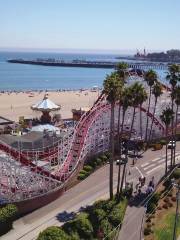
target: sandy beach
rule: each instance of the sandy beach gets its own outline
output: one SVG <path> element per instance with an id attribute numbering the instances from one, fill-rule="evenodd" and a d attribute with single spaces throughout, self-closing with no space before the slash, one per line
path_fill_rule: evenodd
<path id="1" fill-rule="evenodd" d="M 32 118 L 40 115 L 32 111 L 30 107 L 34 104 L 43 99 L 44 95 L 45 95 L 45 91 L 41 92 L 17 92 L 19 93 L 14 92 L 8 93 L 9 92 L 4 93 L 0 93 L 0 116 L 2 116 L 11 120 L 17 121 L 19 120 L 19 116 L 23 116 L 28 118 Z M 71 113 L 72 108 L 76 108 L 78 109 L 81 107 L 91 107 L 96 100 L 99 94 L 99 91 L 93 92 L 89 90 L 85 90 L 83 91 L 76 91 L 52 92 L 48 92 L 48 96 L 50 100 L 51 100 L 55 103 L 61 105 L 61 109 L 60 111 L 62 118 L 71 118 L 72 116 L 72 111 Z"/>

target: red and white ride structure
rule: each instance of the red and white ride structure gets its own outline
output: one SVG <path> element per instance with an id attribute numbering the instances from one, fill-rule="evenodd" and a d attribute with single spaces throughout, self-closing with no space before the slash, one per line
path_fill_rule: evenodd
<path id="1" fill-rule="evenodd" d="M 40 149 L 28 150 L 20 148 L 14 148 L 1 141 L 0 142 L 0 203 L 17 202 L 34 199 L 60 189 L 64 187 L 78 169 L 79 164 L 84 162 L 88 158 L 96 154 L 108 151 L 110 143 L 110 119 L 111 105 L 106 101 L 106 96 L 101 95 L 89 112 L 84 114 L 73 130 L 71 129 L 67 130 L 63 138 L 47 147 Z M 146 108 L 137 108 L 136 113 L 132 137 L 135 138 L 145 137 L 146 118 L 149 118 L 149 127 L 152 120 L 152 113 L 147 113 Z M 154 137 L 161 137 L 164 133 L 164 127 L 159 118 L 155 117 L 153 127 Z M 125 118 L 124 131 L 128 131 L 130 128 L 133 108 L 129 108 L 126 113 Z M 115 131 L 117 134 L 118 122 L 118 112 L 119 108 L 117 103 L 115 107 Z M 141 82 L 143 78 L 133 73 L 133 76 L 129 75 L 132 81 L 141 80 Z M 142 124 L 142 130 L 143 136 L 141 136 L 140 127 L 140 110 L 141 112 L 143 121 Z M 45 165 L 41 166 L 42 161 L 46 163 Z M 122 113 L 120 115 L 122 118 Z"/>

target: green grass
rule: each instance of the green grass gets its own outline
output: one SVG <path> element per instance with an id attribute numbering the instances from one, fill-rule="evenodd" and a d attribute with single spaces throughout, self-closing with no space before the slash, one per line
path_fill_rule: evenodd
<path id="1" fill-rule="evenodd" d="M 175 217 L 175 214 L 173 213 L 166 215 L 165 218 L 163 218 L 159 224 L 155 225 L 154 232 L 155 240 L 169 240 L 173 238 L 173 229 Z M 178 221 L 177 230 L 177 236 L 180 236 L 180 221 Z"/>

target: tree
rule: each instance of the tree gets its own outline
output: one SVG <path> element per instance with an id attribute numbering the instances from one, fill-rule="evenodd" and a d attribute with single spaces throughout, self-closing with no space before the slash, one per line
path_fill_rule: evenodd
<path id="1" fill-rule="evenodd" d="M 38 240 L 69 240 L 69 237 L 67 235 L 60 227 L 52 226 L 53 227 L 48 227 L 47 229 L 40 233 L 37 239 Z"/>
<path id="2" fill-rule="evenodd" d="M 173 98 L 175 99 L 176 107 L 175 117 L 175 121 L 174 136 L 175 136 L 174 140 L 176 141 L 177 125 L 178 115 L 180 103 L 180 86 L 176 86 L 173 93 L 174 94 Z M 176 145 L 175 143 L 173 158 L 173 165 L 175 165 L 175 159 L 176 149 Z"/>
<path id="3" fill-rule="evenodd" d="M 122 118 L 121 133 L 121 137 L 123 134 L 123 130 L 124 126 L 125 116 L 127 110 L 130 105 L 131 107 L 131 93 L 130 89 L 132 88 L 129 87 L 125 87 L 123 91 L 122 98 L 122 113 L 123 111 Z M 120 184 L 120 175 L 118 175 L 117 193 L 118 199 L 120 199 L 120 195 L 122 194 L 122 190 L 124 181 L 126 166 L 126 163 L 124 163 L 123 172 L 121 182 L 121 187 Z M 120 146 L 120 159 L 121 161 L 122 144 L 122 137 L 119 139 L 121 139 Z M 120 169 L 120 164 L 119 167 Z"/>
<path id="4" fill-rule="evenodd" d="M 149 97 L 148 106 L 147 115 L 146 126 L 145 137 L 145 141 L 147 141 L 147 134 L 149 122 L 149 118 L 148 118 L 151 101 L 152 89 L 152 88 L 155 83 L 156 81 L 157 83 L 157 75 L 155 71 L 151 70 L 150 70 L 145 73 L 145 77 L 144 78 L 147 83 L 149 87 Z"/>
<path id="5" fill-rule="evenodd" d="M 122 89 L 122 84 L 120 80 L 119 75 L 115 72 L 114 72 L 110 74 L 112 75 L 107 75 L 107 76 L 104 82 L 104 88 L 103 92 L 107 95 L 107 100 L 111 105 L 111 110 L 110 129 L 110 141 L 111 147 L 110 145 L 111 150 L 110 165 L 110 173 L 109 177 L 110 177 L 109 181 L 109 185 L 110 199 L 113 199 L 113 171 L 114 153 L 114 112 L 116 100 L 118 99 L 120 89 Z"/>
<path id="6" fill-rule="evenodd" d="M 142 84 L 138 82 L 136 82 L 130 86 L 131 100 L 131 105 L 133 108 L 133 113 L 131 127 L 130 131 L 129 138 L 130 139 L 132 135 L 134 123 L 135 117 L 135 112 L 137 107 L 141 104 L 142 104 L 142 98 L 143 100 L 145 99 L 147 95 L 144 88 Z"/>
<path id="7" fill-rule="evenodd" d="M 167 144 L 168 132 L 168 128 L 170 124 L 173 119 L 174 113 L 171 108 L 165 108 L 167 109 L 163 110 L 162 114 L 160 115 L 161 121 L 165 124 L 166 130 L 165 135 L 166 133 L 166 158 L 165 165 L 166 163 L 165 168 L 165 174 L 167 174 L 167 164 L 168 160 L 167 155 Z"/>
<path id="8" fill-rule="evenodd" d="M 162 93 L 162 87 L 160 83 L 158 82 L 157 81 L 153 87 L 152 94 L 154 95 L 155 99 L 154 105 L 153 116 L 152 120 L 151 125 L 149 136 L 149 142 L 151 139 L 152 130 L 154 121 L 155 114 L 157 103 L 158 98 L 162 95 L 163 91 Z"/>
<path id="9" fill-rule="evenodd" d="M 145 89 L 145 87 L 142 91 L 140 96 L 139 97 L 139 104 L 140 112 L 139 110 L 140 118 L 140 131 L 141 141 L 143 137 L 143 135 L 142 131 L 143 133 L 142 125 L 142 106 L 144 102 L 148 99 L 147 93 Z"/>
<path id="10" fill-rule="evenodd" d="M 180 69 L 179 65 L 173 64 L 174 65 L 170 65 L 168 69 L 168 73 L 166 77 L 166 78 L 169 82 L 169 83 L 171 86 L 171 108 L 174 113 L 174 91 L 177 84 L 180 80 Z M 172 120 L 171 125 L 171 140 L 175 139 L 174 138 L 174 130 L 173 132 L 174 127 L 174 123 Z M 172 168 L 173 160 L 173 149 L 171 149 L 171 166 Z"/>
<path id="11" fill-rule="evenodd" d="M 120 141 L 120 119 L 121 105 L 121 101 L 122 91 L 125 83 L 127 83 L 127 80 L 129 76 L 128 69 L 128 64 L 124 62 L 121 62 L 116 65 L 116 72 L 118 75 L 122 84 L 122 88 L 119 92 L 119 96 L 118 98 L 119 102 L 118 117 L 118 128 L 117 132 L 118 140 L 118 144 Z"/>
<path id="12" fill-rule="evenodd" d="M 127 81 L 128 75 L 129 77 L 128 68 L 128 64 L 124 62 L 119 62 L 116 66 L 116 71 L 120 78 L 124 80 L 124 83 L 128 82 Z"/>

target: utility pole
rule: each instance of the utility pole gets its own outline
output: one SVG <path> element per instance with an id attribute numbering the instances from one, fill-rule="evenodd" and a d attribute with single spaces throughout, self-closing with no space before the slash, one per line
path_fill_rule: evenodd
<path id="1" fill-rule="evenodd" d="M 179 209 L 180 195 L 180 184 L 172 184 L 178 189 L 177 193 L 176 197 L 177 195 L 177 202 L 176 209 L 175 220 L 173 234 L 173 240 L 177 240 L 176 235 L 176 230 L 178 221 Z"/>

